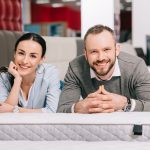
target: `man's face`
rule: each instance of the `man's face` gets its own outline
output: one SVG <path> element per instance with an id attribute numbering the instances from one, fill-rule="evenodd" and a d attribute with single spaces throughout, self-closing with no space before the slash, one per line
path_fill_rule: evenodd
<path id="1" fill-rule="evenodd" d="M 96 34 L 89 34 L 86 40 L 86 43 L 85 56 L 91 67 L 99 77 L 103 77 L 110 73 L 113 68 L 114 64 L 115 64 L 116 56 L 120 55 L 119 54 L 119 46 L 115 44 L 114 38 L 111 33 L 110 33 L 107 31 L 103 31 L 102 33 Z"/>

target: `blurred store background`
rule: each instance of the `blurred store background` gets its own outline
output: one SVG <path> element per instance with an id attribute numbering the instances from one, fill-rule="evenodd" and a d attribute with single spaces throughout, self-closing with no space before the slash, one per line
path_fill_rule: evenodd
<path id="1" fill-rule="evenodd" d="M 12 30 L 23 31 L 27 31 L 36 32 L 42 35 L 55 36 L 71 36 L 80 37 L 81 35 L 81 1 L 79 0 L 0 0 L 0 29 Z M 120 42 L 122 42 L 126 41 L 131 34 L 132 30 L 131 23 L 131 11 L 132 13 L 131 5 L 132 7 L 131 1 L 127 0 L 120 0 L 119 3 L 119 8 L 117 8 L 118 13 L 116 13 L 120 15 L 115 15 L 114 20 L 115 20 L 116 28 L 115 28 L 120 40 Z M 118 4 L 115 5 L 118 7 Z M 90 17 L 89 20 L 90 22 Z"/>
<path id="2" fill-rule="evenodd" d="M 125 42 L 129 41 L 133 47 L 141 47 L 146 54 L 147 52 L 147 39 L 150 34 L 149 25 L 150 27 L 150 21 L 148 15 L 150 12 L 149 5 L 150 7 L 150 0 L 88 0 L 0 0 L 0 30 L 6 30 L 27 32 L 29 31 L 38 33 L 42 35 L 52 36 L 71 37 L 83 37 L 88 27 L 94 24 L 99 23 L 105 24 L 113 28 L 114 28 L 119 42 Z"/>
<path id="3" fill-rule="evenodd" d="M 81 21 L 80 4 L 80 0 L 32 0 L 30 1 L 31 5 L 31 24 L 25 24 L 24 26 L 24 30 L 27 31 L 34 31 L 40 33 L 41 35 L 56 36 L 80 36 L 81 26 Z"/>

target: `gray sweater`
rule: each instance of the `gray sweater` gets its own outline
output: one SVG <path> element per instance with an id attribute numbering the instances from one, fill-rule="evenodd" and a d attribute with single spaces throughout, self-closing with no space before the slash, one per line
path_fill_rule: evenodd
<path id="1" fill-rule="evenodd" d="M 122 52 L 119 53 L 118 60 L 121 73 L 121 75 L 119 84 L 120 90 L 116 93 L 130 98 L 132 98 L 136 100 L 136 106 L 135 111 L 150 111 L 150 76 L 149 72 L 145 63 L 141 58 Z M 60 96 L 58 108 L 58 112 L 65 112 L 70 113 L 72 105 L 78 101 L 79 101 L 81 95 L 83 99 L 87 97 L 87 95 L 93 92 L 95 92 L 95 85 L 94 85 L 90 76 L 90 67 L 86 60 L 84 55 L 81 55 L 69 63 L 69 67 L 66 75 L 64 81 L 64 87 Z M 112 83 L 111 86 L 113 88 Z"/>

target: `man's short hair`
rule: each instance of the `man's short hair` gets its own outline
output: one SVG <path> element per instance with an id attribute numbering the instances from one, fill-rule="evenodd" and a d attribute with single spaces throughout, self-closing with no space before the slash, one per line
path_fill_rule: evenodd
<path id="1" fill-rule="evenodd" d="M 114 38 L 114 41 L 116 39 L 115 36 L 114 29 L 113 31 L 110 27 L 99 24 L 99 25 L 92 26 L 92 27 L 88 29 L 84 37 L 84 47 L 86 43 L 85 43 L 88 35 L 91 34 L 98 34 L 104 32 L 102 31 L 107 31 L 111 33 Z"/>

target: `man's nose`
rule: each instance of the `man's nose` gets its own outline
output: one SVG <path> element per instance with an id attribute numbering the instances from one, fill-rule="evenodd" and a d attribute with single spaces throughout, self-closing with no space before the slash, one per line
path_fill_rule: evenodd
<path id="1" fill-rule="evenodd" d="M 105 52 L 99 52 L 98 56 L 98 60 L 101 61 L 105 59 Z"/>

